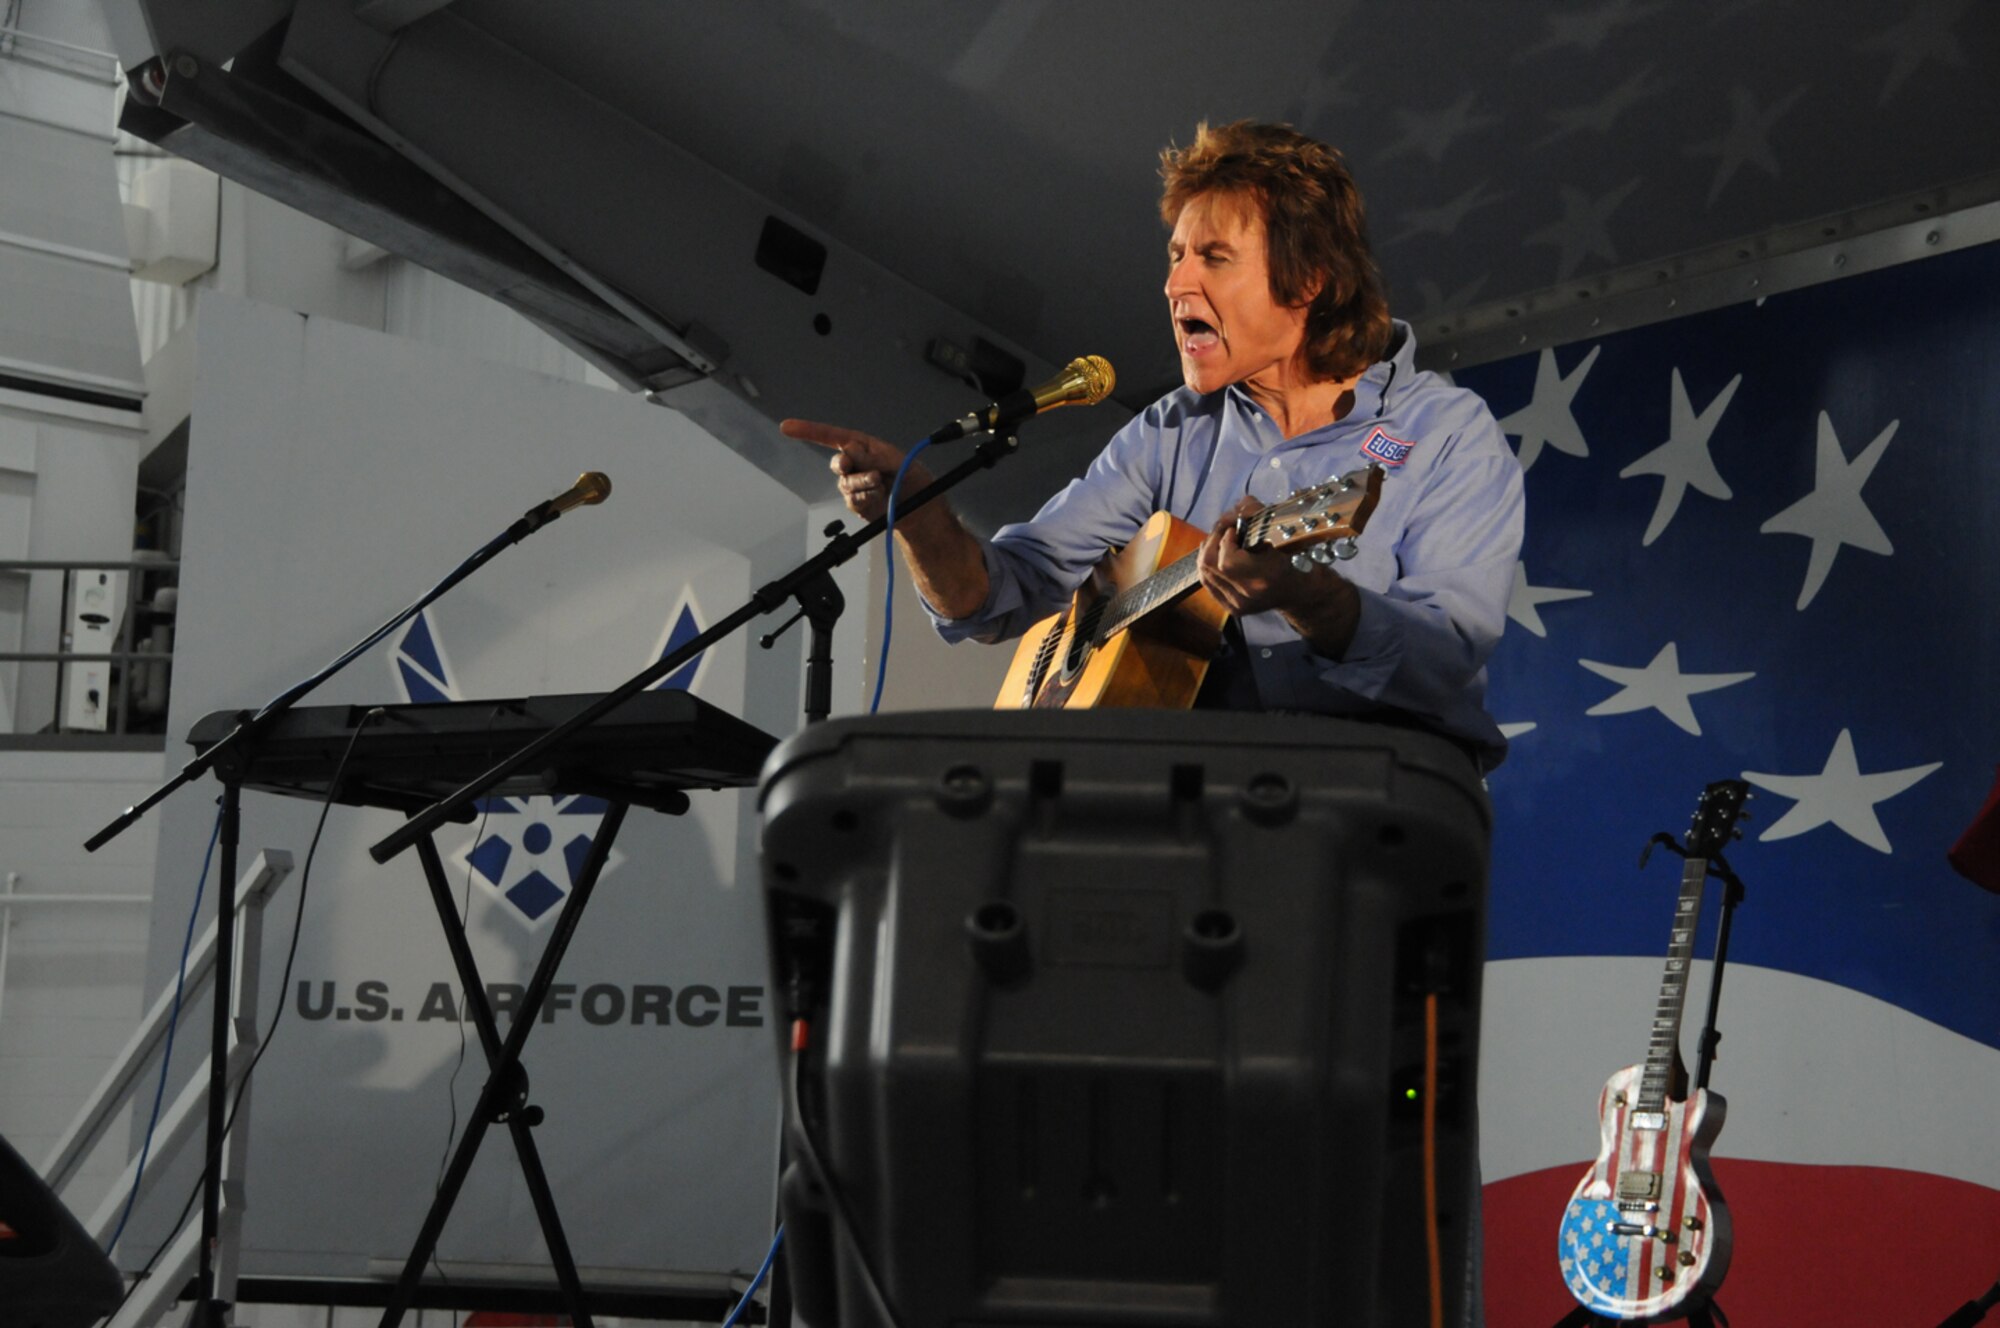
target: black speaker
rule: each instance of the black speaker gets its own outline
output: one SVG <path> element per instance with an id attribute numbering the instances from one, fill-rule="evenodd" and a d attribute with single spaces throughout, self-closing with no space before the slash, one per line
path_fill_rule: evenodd
<path id="1" fill-rule="evenodd" d="M 87 1328 L 117 1308 L 124 1293 L 122 1280 L 108 1258 L 38 1175 L 4 1139 L 0 1139 L 0 1328 Z"/>
<path id="2" fill-rule="evenodd" d="M 822 723 L 776 751 L 761 786 L 763 869 L 775 993 L 786 1009 L 788 1171 L 782 1192 L 796 1304 L 811 1326 L 916 1325 L 1408 1325 L 1428 1322 L 1431 1289 L 1424 1187 L 1426 1057 L 1435 1067 L 1433 1145 L 1446 1322 L 1462 1317 L 1475 1174 L 1477 1036 L 1490 808 L 1471 760 L 1449 741 L 1417 732 L 1308 716 L 1109 711 L 908 714 Z"/>

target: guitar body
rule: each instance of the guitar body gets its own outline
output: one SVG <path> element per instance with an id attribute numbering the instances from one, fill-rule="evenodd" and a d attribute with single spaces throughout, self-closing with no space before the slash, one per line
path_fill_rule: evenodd
<path id="1" fill-rule="evenodd" d="M 1198 551 L 1205 532 L 1164 512 L 1156 512 L 1128 545 L 1102 562 L 1064 610 L 1041 621 L 1024 633 L 994 706 L 1000 708 L 1190 707 L 1219 645 L 1227 611 L 1198 585 L 1104 641 L 1092 642 L 1089 628 L 1094 610 L 1118 592 L 1134 588 L 1164 568 Z"/>
<path id="2" fill-rule="evenodd" d="M 1708 1149 L 1722 1127 L 1726 1108 L 1720 1096 L 1698 1089 L 1682 1100 L 1667 1100 L 1658 1114 L 1636 1111 L 1644 1066 L 1633 1065 L 1613 1074 L 1599 1097 L 1600 1151 L 1566 1206 L 1559 1233 L 1559 1262 L 1568 1289 L 1583 1307 L 1602 1318 L 1652 1324 L 1682 1318 L 1705 1305 L 1724 1279 L 1731 1252 L 1731 1222 L 1708 1164 Z"/>
<path id="3" fill-rule="evenodd" d="M 995 704 L 995 708 L 1191 707 L 1219 646 L 1228 612 L 1200 586 L 1198 555 L 1206 533 L 1166 512 L 1154 512 L 1129 544 L 1099 564 L 1064 609 L 1025 632 Z M 1378 465 L 1296 491 L 1282 501 L 1236 518 L 1236 535 L 1245 549 L 1292 549 L 1292 565 L 1302 571 L 1354 556 L 1356 540 L 1378 503 L 1385 472 Z"/>

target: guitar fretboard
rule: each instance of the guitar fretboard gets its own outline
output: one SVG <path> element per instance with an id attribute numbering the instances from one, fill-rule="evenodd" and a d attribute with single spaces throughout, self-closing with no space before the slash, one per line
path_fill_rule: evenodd
<path id="1" fill-rule="evenodd" d="M 1155 609 L 1165 606 L 1194 588 L 1199 583 L 1198 550 L 1161 568 L 1094 607 L 1086 624 L 1089 639 L 1095 644 L 1104 643 Z M 1247 519 L 1241 540 L 1245 548 L 1257 547 L 1267 538 L 1275 509 L 1268 507 Z"/>
<path id="2" fill-rule="evenodd" d="M 1688 977 L 1709 859 L 1690 856 L 1686 861 L 1671 934 L 1636 1110 L 1642 1112 L 1661 1112 L 1671 1090 L 1684 1011 Z"/>

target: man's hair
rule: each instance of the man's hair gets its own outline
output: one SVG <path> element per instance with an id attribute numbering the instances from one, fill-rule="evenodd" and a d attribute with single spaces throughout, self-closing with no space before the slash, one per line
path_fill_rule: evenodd
<path id="1" fill-rule="evenodd" d="M 1197 196 L 1222 193 L 1252 202 L 1265 221 L 1271 292 L 1280 305 L 1297 308 L 1308 303 L 1303 353 L 1310 371 L 1327 380 L 1355 376 L 1386 354 L 1392 334 L 1386 295 L 1367 241 L 1363 201 L 1337 150 L 1285 126 L 1244 120 L 1212 129 L 1205 121 L 1197 126 L 1194 141 L 1184 149 L 1170 146 L 1161 152 L 1161 217 L 1170 228 Z"/>

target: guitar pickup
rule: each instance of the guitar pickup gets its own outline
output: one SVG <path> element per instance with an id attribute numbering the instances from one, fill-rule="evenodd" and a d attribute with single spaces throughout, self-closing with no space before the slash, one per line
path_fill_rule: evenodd
<path id="1" fill-rule="evenodd" d="M 1648 1200 L 1658 1198 L 1660 1179 L 1658 1173 L 1642 1172 L 1624 1172 L 1617 1178 L 1616 1197 L 1621 1200 Z"/>

